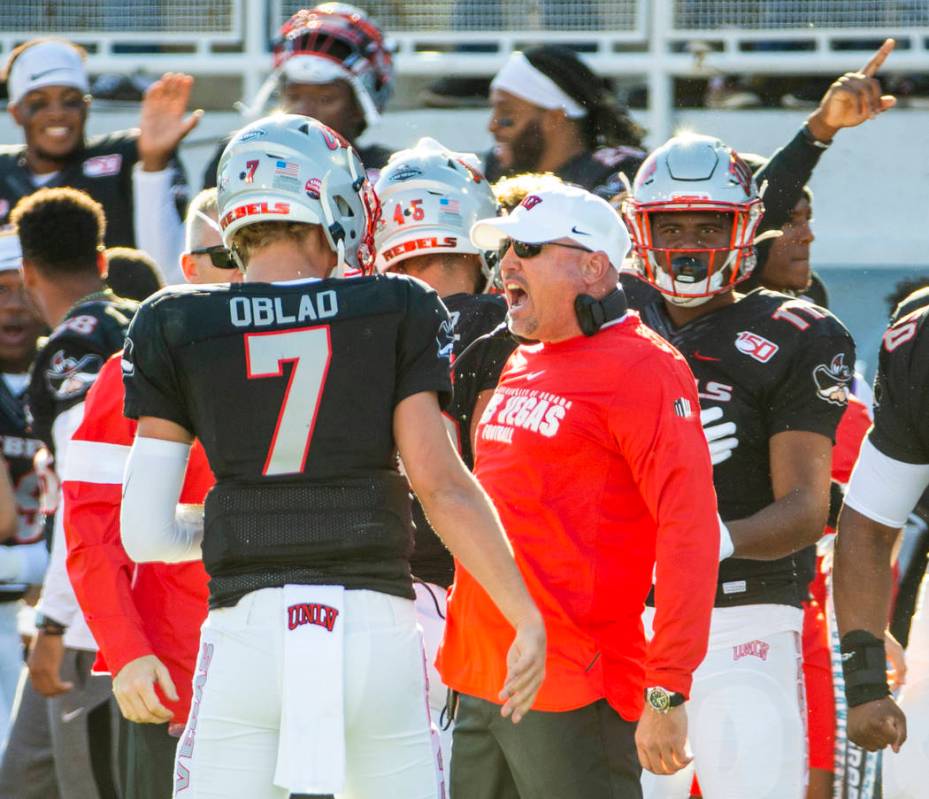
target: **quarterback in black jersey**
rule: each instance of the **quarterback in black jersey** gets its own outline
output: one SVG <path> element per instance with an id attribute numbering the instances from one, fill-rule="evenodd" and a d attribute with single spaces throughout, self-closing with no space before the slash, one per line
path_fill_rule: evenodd
<path id="1" fill-rule="evenodd" d="M 634 241 L 634 259 L 640 274 L 660 295 L 638 308 L 643 320 L 682 351 L 697 379 L 702 419 L 710 448 L 722 527 L 722 560 L 708 656 L 695 675 L 691 713 L 696 770 L 705 795 L 770 795 L 801 798 L 805 780 L 804 714 L 796 692 L 800 661 L 801 600 L 807 591 L 795 554 L 819 539 L 828 513 L 832 440 L 846 402 L 854 361 L 854 344 L 844 327 L 827 310 L 762 288 L 741 296 L 734 289 L 754 268 L 756 232 L 763 212 L 756 184 L 747 165 L 724 143 L 702 135 L 676 137 L 651 154 L 639 171 L 623 210 Z M 686 778 L 644 778 L 647 798 L 687 796 Z M 726 738 L 714 736 L 700 717 L 714 712 L 713 728 L 729 730 Z M 741 742 L 735 757 L 730 749 L 732 736 Z M 772 754 L 771 738 L 779 743 Z"/>
<path id="2" fill-rule="evenodd" d="M 875 387 L 874 423 L 862 447 L 851 478 L 839 522 L 834 571 L 836 614 L 842 636 L 843 667 L 848 705 L 848 736 L 871 752 L 890 746 L 895 754 L 884 754 L 884 797 L 918 796 L 925 791 L 925 754 L 929 736 L 929 618 L 926 606 L 926 578 L 921 588 L 922 606 L 913 619 L 907 651 L 907 681 L 897 705 L 886 682 L 884 635 L 892 593 L 891 557 L 894 546 L 909 514 L 929 484 L 929 292 L 919 291 L 905 299 L 896 311 L 883 338 Z"/>
<path id="3" fill-rule="evenodd" d="M 141 108 L 140 129 L 87 137 L 84 133 L 91 102 L 82 49 L 61 39 L 34 39 L 14 49 L 3 71 L 10 94 L 9 109 L 16 123 L 23 129 L 25 144 L 0 146 L 0 226 L 4 225 L 17 201 L 42 187 L 68 186 L 85 191 L 104 207 L 107 219 L 105 245 L 137 247 L 149 253 L 170 279 L 181 277 L 173 270 L 182 245 L 182 222 L 187 199 L 186 177 L 175 152 L 179 143 L 198 122 L 199 114 L 184 117 L 192 80 L 189 76 L 168 74 L 149 88 Z"/>
<path id="4" fill-rule="evenodd" d="M 261 119 L 237 134 L 220 162 L 218 196 L 223 239 L 246 274 L 242 284 L 163 291 L 143 303 L 129 331 L 124 356 L 127 415 L 139 419 L 138 435 L 127 462 L 121 524 L 124 547 L 136 560 L 192 560 L 202 555 L 210 580 L 211 610 L 202 632 L 197 694 L 179 750 L 176 788 L 194 797 L 277 799 L 291 792 L 373 797 L 433 797 L 440 777 L 431 739 L 421 643 L 415 620 L 409 561 L 411 538 L 407 484 L 397 468 L 398 450 L 408 478 L 455 555 L 474 565 L 516 630 L 503 712 L 518 721 L 531 704 L 544 672 L 544 631 L 491 506 L 451 448 L 440 411 L 450 398 L 449 357 L 453 346 L 448 315 L 434 291 L 410 277 L 369 275 L 377 203 L 356 153 L 340 135 L 311 118 L 287 115 Z M 174 512 L 192 436 L 200 438 L 218 482 L 205 502 L 204 515 Z M 346 267 L 363 274 L 344 280 Z M 240 701 L 247 680 L 251 699 Z M 249 768 L 240 768 L 245 746 Z"/>
<path id="5" fill-rule="evenodd" d="M 375 235 L 378 270 L 417 277 L 435 290 L 448 310 L 452 343 L 451 365 L 477 339 L 502 324 L 507 308 L 503 297 L 482 293 L 491 282 L 491 254 L 479 251 L 469 238 L 470 227 L 479 219 L 496 215 L 497 203 L 489 183 L 477 169 L 477 155 L 451 152 L 433 139 L 421 139 L 414 148 L 394 153 L 374 187 L 383 207 Z M 420 503 L 414 499 L 412 513 L 416 540 L 410 565 L 415 579 L 417 617 L 423 630 L 429 673 L 430 705 L 435 718 L 440 719 L 448 694 L 433 663 L 444 631 L 447 591 L 454 578 L 454 560 L 428 521 Z M 456 386 L 444 415 L 453 441 L 468 468 L 473 468 L 470 428 L 476 397 L 469 397 Z M 451 724 L 442 724 L 440 732 L 445 762 L 449 761 L 451 746 Z"/>

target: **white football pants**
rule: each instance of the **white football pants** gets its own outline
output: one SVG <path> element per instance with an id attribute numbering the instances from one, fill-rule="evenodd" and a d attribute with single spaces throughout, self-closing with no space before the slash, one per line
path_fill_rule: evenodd
<path id="1" fill-rule="evenodd" d="M 804 799 L 807 779 L 805 719 L 800 634 L 783 630 L 757 639 L 748 630 L 743 644 L 713 647 L 712 637 L 707 655 L 694 674 L 691 698 L 687 705 L 689 742 L 694 759 L 690 766 L 671 776 L 659 776 L 643 771 L 642 784 L 645 799 L 688 799 L 695 768 L 704 799 Z M 646 609 L 646 634 L 650 637 L 654 610 Z"/>
<path id="2" fill-rule="evenodd" d="M 287 799 L 290 792 L 273 784 L 280 731 L 284 636 L 286 628 L 283 589 L 269 588 L 249 593 L 234 607 L 211 610 L 202 628 L 200 655 L 194 677 L 194 699 L 188 724 L 176 760 L 175 799 Z M 441 799 L 444 795 L 444 781 L 436 756 L 427 703 L 423 648 L 412 601 L 373 591 L 344 591 L 343 701 L 345 730 L 346 786 L 337 799 L 381 799 L 388 796 L 406 799 Z M 312 663 L 307 663 L 305 691 L 327 690 L 314 681 Z"/>
<path id="3" fill-rule="evenodd" d="M 448 724 L 448 729 L 442 729 L 445 722 L 443 714 L 447 700 L 447 690 L 435 666 L 436 655 L 444 634 L 447 602 L 447 590 L 438 585 L 430 583 L 415 582 L 417 620 L 422 630 L 426 657 L 429 701 L 432 723 L 436 726 L 440 741 L 443 767 L 446 774 L 449 770 L 452 742 L 453 724 Z"/>

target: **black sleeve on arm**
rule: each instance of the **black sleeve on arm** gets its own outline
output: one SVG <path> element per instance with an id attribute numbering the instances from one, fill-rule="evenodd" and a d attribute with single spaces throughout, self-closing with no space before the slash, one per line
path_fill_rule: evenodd
<path id="1" fill-rule="evenodd" d="M 828 436 L 834 443 L 836 429 L 847 404 L 855 359 L 854 345 L 849 335 L 834 334 L 812 336 L 804 341 L 784 378 L 769 400 L 768 436 L 789 431 L 813 432 Z"/>
<path id="2" fill-rule="evenodd" d="M 885 455 L 905 463 L 923 464 L 929 452 L 929 414 L 926 403 L 929 396 L 929 329 L 919 327 L 919 315 L 915 314 L 892 323 L 883 339 L 875 385 L 874 425 L 869 433 L 870 442 Z"/>
<path id="3" fill-rule="evenodd" d="M 55 405 L 55 417 L 84 400 L 104 363 L 108 355 L 101 353 L 94 340 L 88 337 L 64 336 L 52 340 L 52 355 L 44 364 L 45 370 L 42 376 L 45 382 L 45 388 Z"/>
<path id="4" fill-rule="evenodd" d="M 438 393 L 440 407 L 445 410 L 451 399 L 450 359 L 454 341 L 448 312 L 436 293 L 424 284 L 411 278 L 401 278 L 408 282 L 408 303 L 405 317 L 400 327 L 397 345 L 397 379 L 394 398 L 395 405 L 408 396 L 425 391 L 433 391 Z"/>
<path id="5" fill-rule="evenodd" d="M 122 366 L 125 395 L 124 413 L 128 418 L 137 419 L 143 416 L 150 416 L 171 421 L 194 433 L 194 428 L 180 388 L 180 383 L 155 308 L 146 301 L 139 309 L 128 331 L 122 358 Z"/>
<path id="6" fill-rule="evenodd" d="M 810 142 L 801 128 L 788 144 L 776 151 L 765 165 L 755 175 L 759 188 L 765 180 L 767 184 L 763 197 L 765 213 L 758 231 L 777 230 L 787 222 L 791 211 L 800 198 L 803 187 L 807 184 L 824 150 Z"/>

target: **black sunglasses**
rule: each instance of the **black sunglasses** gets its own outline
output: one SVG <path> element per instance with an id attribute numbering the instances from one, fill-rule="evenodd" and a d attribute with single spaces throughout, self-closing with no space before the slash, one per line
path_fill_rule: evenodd
<path id="1" fill-rule="evenodd" d="M 545 246 L 556 246 L 588 252 L 593 252 L 589 248 L 578 245 L 556 242 L 529 243 L 507 238 L 498 250 L 498 258 L 502 259 L 511 246 L 515 254 L 522 259 L 527 259 L 535 257 L 539 255 Z"/>
<path id="2" fill-rule="evenodd" d="M 194 249 L 188 252 L 192 255 L 209 255 L 212 266 L 222 269 L 235 269 L 236 265 L 229 250 L 222 245 L 214 245 L 212 246 Z"/>

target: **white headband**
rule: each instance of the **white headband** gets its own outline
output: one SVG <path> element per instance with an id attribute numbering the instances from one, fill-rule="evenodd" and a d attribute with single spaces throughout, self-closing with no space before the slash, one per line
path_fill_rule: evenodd
<path id="1" fill-rule="evenodd" d="M 22 264 L 22 254 L 20 242 L 18 236 L 13 233 L 6 233 L 0 236 L 0 272 L 19 270 Z"/>
<path id="2" fill-rule="evenodd" d="M 66 43 L 57 41 L 47 41 L 26 48 L 15 60 L 9 74 L 8 85 L 9 104 L 16 105 L 28 92 L 47 86 L 66 86 L 75 88 L 85 94 L 89 92 L 89 82 L 81 55 L 75 48 Z"/>
<path id="3" fill-rule="evenodd" d="M 566 93 L 550 78 L 533 66 L 522 52 L 514 52 L 491 82 L 491 88 L 505 91 L 542 108 L 549 109 L 562 108 L 568 118 L 577 119 L 587 115 L 587 110 Z"/>

